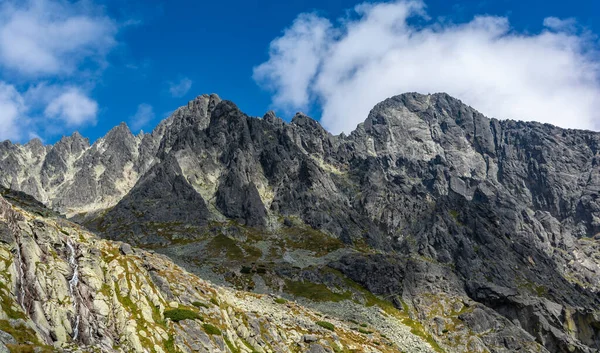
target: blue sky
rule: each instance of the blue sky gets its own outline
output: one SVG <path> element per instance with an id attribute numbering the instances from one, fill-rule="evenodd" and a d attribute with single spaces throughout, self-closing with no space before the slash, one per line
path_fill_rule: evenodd
<path id="1" fill-rule="evenodd" d="M 335 52 L 344 39 L 352 39 L 353 28 L 365 27 L 378 33 L 373 21 L 368 19 L 381 3 L 357 12 L 352 9 L 363 1 L 176 1 L 100 1 L 70 2 L 58 0 L 31 0 L 27 2 L 0 2 L 0 19 L 7 23 L 18 15 L 44 25 L 71 23 L 55 33 L 24 33 L 25 39 L 13 40 L 13 33 L 0 25 L 0 124 L 0 138 L 23 142 L 36 135 L 51 144 L 63 135 L 78 130 L 93 141 L 121 121 L 126 121 L 135 129 L 149 131 L 170 112 L 201 93 L 215 93 L 234 102 L 249 115 L 261 116 L 271 108 L 286 120 L 298 109 L 316 118 L 323 116 L 325 125 L 332 132 L 348 131 L 365 118 L 369 106 L 399 90 L 447 90 L 491 116 L 541 120 L 535 114 L 549 97 L 565 95 L 559 88 L 545 92 L 545 99 L 538 92 L 554 86 L 573 86 L 578 97 L 586 97 L 576 115 L 588 117 L 572 126 L 558 116 L 547 121 L 569 127 L 596 128 L 591 112 L 598 108 L 598 40 L 595 35 L 600 33 L 600 2 L 593 0 L 557 1 L 525 0 L 467 1 L 428 0 L 406 17 L 403 7 L 395 7 L 399 15 L 389 21 L 410 23 L 412 34 L 426 35 L 428 31 L 453 34 L 431 41 L 451 43 L 456 37 L 456 48 L 432 49 L 415 42 L 402 47 L 428 57 L 428 51 L 441 62 L 449 56 L 471 55 L 481 58 L 481 50 L 505 56 L 506 67 L 525 65 L 549 57 L 565 57 L 528 80 L 555 75 L 564 68 L 570 74 L 534 84 L 522 82 L 520 78 L 502 83 L 507 86 L 519 86 L 518 94 L 540 103 L 523 110 L 497 110 L 493 102 L 509 100 L 504 91 L 487 86 L 499 81 L 495 76 L 484 82 L 473 79 L 464 85 L 485 87 L 486 99 L 480 93 L 466 92 L 463 86 L 446 86 L 425 73 L 425 85 L 407 78 L 404 86 L 381 81 L 383 76 L 401 82 L 407 73 L 374 73 L 371 77 L 348 83 L 333 77 L 335 56 L 343 57 L 344 52 Z M 506 18 L 509 24 L 495 24 L 508 44 L 494 37 L 469 55 L 462 45 L 481 31 L 490 31 L 488 24 L 474 31 L 456 26 L 472 23 L 477 14 Z M 318 34 L 294 31 L 306 24 L 317 29 L 321 24 L 326 37 L 321 48 L 311 48 L 311 55 L 295 52 L 286 45 L 299 48 L 303 38 L 314 44 Z M 531 35 L 531 47 L 539 49 L 524 63 L 512 63 L 513 52 L 519 53 L 517 40 Z M 570 39 L 577 48 L 558 48 L 561 37 L 552 38 L 551 43 L 536 36 L 549 29 Z M 351 117 L 341 106 L 344 100 L 360 101 L 365 96 L 363 105 L 348 108 L 362 113 Z M 35 48 L 52 42 L 29 61 L 5 53 L 22 51 L 24 56 L 33 55 Z M 52 68 L 51 61 L 38 62 L 45 50 L 53 55 L 60 67 Z M 269 52 L 270 44 L 278 38 L 288 48 Z M 512 76 L 502 71 L 503 61 L 481 70 L 496 68 L 498 77 Z M 294 57 L 303 63 L 315 62 L 314 68 L 299 67 L 289 59 Z M 359 90 L 358 86 L 389 87 L 373 93 Z M 548 112 L 568 110 L 567 103 L 557 102 Z M 373 62 L 388 62 L 392 58 L 382 55 L 368 58 Z M 455 70 L 470 70 L 470 66 L 460 59 Z M 298 74 L 294 80 L 282 79 L 289 71 Z M 449 83 L 455 77 L 440 69 L 440 76 L 446 75 Z M 349 19 L 355 25 L 339 22 L 339 18 Z M 367 54 L 354 51 L 352 55 L 361 58 Z M 33 47 L 20 47 L 30 39 Z M 261 63 L 265 67 L 257 74 L 256 69 Z M 371 51 L 376 51 L 380 44 L 375 44 Z M 345 92 L 342 98 L 334 92 Z M 514 77 L 524 76 L 515 71 Z M 364 77 L 373 70 L 365 70 Z"/>

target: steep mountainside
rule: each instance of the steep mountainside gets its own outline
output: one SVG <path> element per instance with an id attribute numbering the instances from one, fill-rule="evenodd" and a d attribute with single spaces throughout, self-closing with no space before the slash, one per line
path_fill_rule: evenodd
<path id="1" fill-rule="evenodd" d="M 450 351 L 501 352 L 513 351 L 594 352 L 600 349 L 600 179 L 600 133 L 566 130 L 549 125 L 490 119 L 446 94 L 423 95 L 411 93 L 390 98 L 374 107 L 365 122 L 350 135 L 331 136 L 315 121 L 299 113 L 287 124 L 269 111 L 262 119 L 247 117 L 231 102 L 207 95 L 198 97 L 159 125 L 152 134 L 133 135 L 121 124 L 91 147 L 78 134 L 45 148 L 36 140 L 22 146 L 6 142 L 0 146 L 0 184 L 29 193 L 108 238 L 126 241 L 165 253 L 189 270 L 215 282 L 261 292 L 277 292 L 344 319 L 360 310 L 345 305 L 366 305 L 373 294 L 390 301 L 418 326 L 414 331 L 435 342 L 436 349 Z"/>
<path id="2" fill-rule="evenodd" d="M 123 244 L 99 239 L 84 229 L 57 216 L 33 200 L 21 194 L 3 191 L 5 197 L 19 207 L 12 205 L 0 195 L 0 339 L 0 352 L 48 352 L 52 351 L 169 353 L 174 352 L 353 352 L 433 352 L 432 348 L 396 319 L 397 313 L 391 311 L 373 314 L 382 322 L 382 332 L 372 327 L 358 328 L 357 324 L 332 318 L 280 298 L 256 295 L 215 286 L 188 273 L 162 256 Z"/>

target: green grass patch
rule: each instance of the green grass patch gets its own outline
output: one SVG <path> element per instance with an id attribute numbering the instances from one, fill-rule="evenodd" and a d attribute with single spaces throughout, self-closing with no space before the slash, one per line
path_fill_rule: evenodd
<path id="1" fill-rule="evenodd" d="M 217 299 L 213 297 L 213 298 L 210 299 L 210 302 L 215 305 L 218 306 L 220 305 Z"/>
<path id="2" fill-rule="evenodd" d="M 307 226 L 295 226 L 291 227 L 284 227 L 280 230 L 285 236 L 286 249 L 302 249 L 312 251 L 314 252 L 316 256 L 322 256 L 341 248 L 345 245 L 338 239 L 330 236 L 320 231 Z"/>
<path id="3" fill-rule="evenodd" d="M 9 319 L 26 319 L 27 317 L 22 311 L 13 309 L 13 304 L 19 305 L 13 299 L 8 296 L 1 294 L 4 293 L 10 293 L 6 284 L 0 281 L 0 289 L 4 289 L 0 293 L 0 305 L 2 309 Z"/>
<path id="4" fill-rule="evenodd" d="M 318 321 L 315 323 L 319 326 L 331 331 L 335 331 L 335 327 L 332 323 L 325 321 Z"/>
<path id="5" fill-rule="evenodd" d="M 222 234 L 218 234 L 211 239 L 206 246 L 206 249 L 210 249 L 209 250 L 210 255 L 216 258 L 224 255 L 230 260 L 240 260 L 245 258 L 244 252 L 234 239 L 228 237 Z"/>
<path id="6" fill-rule="evenodd" d="M 206 324 L 203 324 L 203 328 L 206 333 L 210 335 L 221 335 L 222 333 L 220 329 L 213 325 L 208 323 L 204 323 Z"/>
<path id="7" fill-rule="evenodd" d="M 14 327 L 10 325 L 9 321 L 5 320 L 0 320 L 0 330 L 6 332 L 12 336 L 18 343 L 24 343 L 33 340 L 37 341 L 35 334 L 32 330 L 24 326 L 20 326 Z"/>
<path id="8" fill-rule="evenodd" d="M 163 342 L 163 346 L 165 350 L 165 352 L 170 353 L 176 353 L 178 352 L 175 346 L 174 336 L 173 335 L 169 335 L 169 338 Z"/>
<path id="9" fill-rule="evenodd" d="M 240 353 L 240 350 L 234 346 L 232 342 L 226 337 L 224 335 L 224 340 L 231 353 Z"/>
<path id="10" fill-rule="evenodd" d="M 179 309 L 175 309 L 165 310 L 164 313 L 164 317 L 169 319 L 175 322 L 178 322 L 184 320 L 195 320 L 197 319 L 202 320 L 202 317 L 197 313 L 191 310 L 178 308 Z"/>
<path id="11" fill-rule="evenodd" d="M 287 300 L 282 298 L 278 298 L 274 299 L 275 303 L 282 304 L 288 303 L 287 302 Z"/>
<path id="12" fill-rule="evenodd" d="M 192 301 L 192 305 L 199 308 L 208 308 L 210 307 L 206 304 L 202 302 L 198 301 L 194 301 L 193 303 Z"/>
<path id="13" fill-rule="evenodd" d="M 295 296 L 303 297 L 315 301 L 323 302 L 326 301 L 337 302 L 345 300 L 349 300 L 352 298 L 352 294 L 349 290 L 343 293 L 336 293 L 332 291 L 325 285 L 306 281 L 302 282 L 289 280 L 285 279 L 285 291 Z"/>
<path id="14" fill-rule="evenodd" d="M 48 353 L 57 351 L 50 346 L 41 346 L 26 344 L 7 344 L 6 346 L 11 353 Z"/>

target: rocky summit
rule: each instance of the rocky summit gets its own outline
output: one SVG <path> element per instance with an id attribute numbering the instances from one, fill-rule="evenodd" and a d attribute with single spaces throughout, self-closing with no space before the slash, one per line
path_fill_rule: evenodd
<path id="1" fill-rule="evenodd" d="M 133 134 L 123 123 L 93 144 L 77 133 L 49 146 L 36 139 L 22 145 L 6 141 L 0 144 L 0 185 L 6 188 L 0 201 L 0 265 L 1 285 L 0 351 L 55 350 L 78 351 L 198 352 L 599 352 L 600 343 L 600 132 L 566 130 L 545 124 L 490 119 L 449 95 L 406 93 L 380 102 L 350 135 L 332 136 L 314 120 L 299 112 L 288 124 L 270 111 L 261 118 L 246 116 L 235 104 L 213 95 L 202 95 L 177 110 L 150 133 Z"/>

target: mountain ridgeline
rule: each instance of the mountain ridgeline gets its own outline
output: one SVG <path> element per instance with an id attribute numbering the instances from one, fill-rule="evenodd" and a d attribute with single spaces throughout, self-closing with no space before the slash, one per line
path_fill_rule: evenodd
<path id="1" fill-rule="evenodd" d="M 78 133 L 46 146 L 37 139 L 21 146 L 7 141 L 0 144 L 0 185 L 29 194 L 57 212 L 111 240 L 117 240 L 165 254 L 190 271 L 213 282 L 243 290 L 282 295 L 343 320 L 357 321 L 356 313 L 375 304 L 398 311 L 394 316 L 437 351 L 456 352 L 598 352 L 600 346 L 600 133 L 565 129 L 540 123 L 490 119 L 447 94 L 424 95 L 410 92 L 377 103 L 365 121 L 349 135 L 333 136 L 312 119 L 298 112 L 289 124 L 270 112 L 261 118 L 247 117 L 235 104 L 213 95 L 199 96 L 158 125 L 152 133 L 135 135 L 122 123 L 92 145 Z M 365 314 L 371 325 L 376 328 L 382 321 Z"/>

